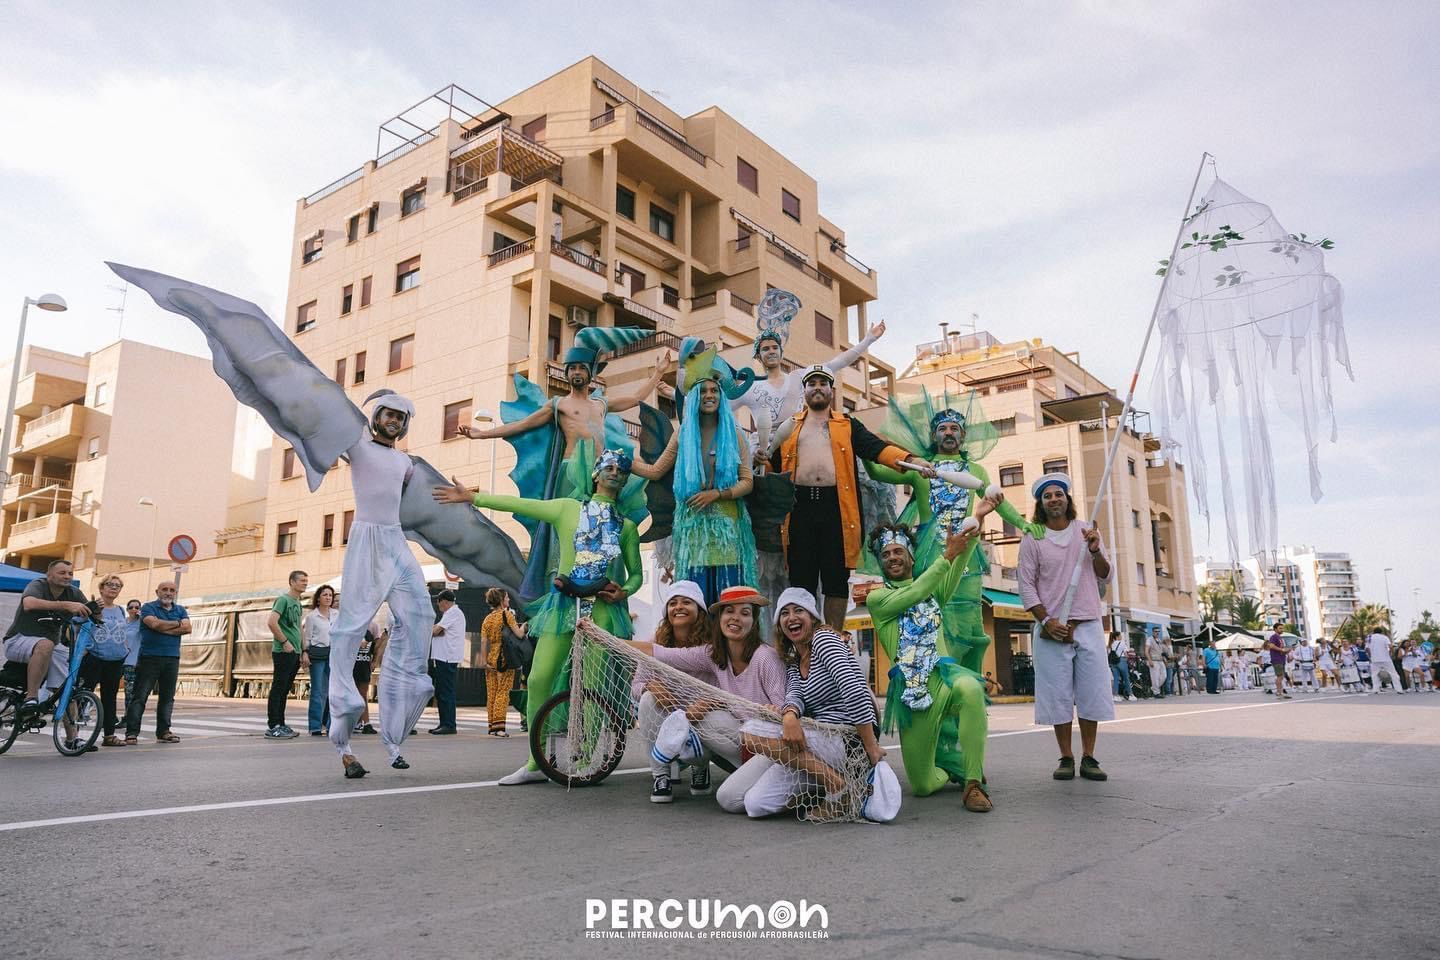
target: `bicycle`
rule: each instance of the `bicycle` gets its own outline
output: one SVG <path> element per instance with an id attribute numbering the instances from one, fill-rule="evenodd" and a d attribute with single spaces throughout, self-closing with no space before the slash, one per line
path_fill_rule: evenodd
<path id="1" fill-rule="evenodd" d="M 542 704 L 529 731 L 531 751 L 541 771 L 553 782 L 568 787 L 597 786 L 618 767 L 625 752 L 627 733 L 630 725 L 629 682 L 622 663 L 597 644 L 587 642 L 578 628 L 572 640 L 571 654 L 555 683 L 565 686 Z M 594 596 L 609 582 L 603 579 L 594 583 L 577 583 L 562 576 L 554 582 L 563 595 L 576 598 L 578 622 L 590 616 Z M 578 688 L 572 682 L 576 676 L 582 678 Z"/>
<path id="2" fill-rule="evenodd" d="M 64 756 L 79 756 L 89 751 L 99 736 L 103 720 L 103 709 L 99 699 L 92 691 L 76 688 L 79 667 L 90 644 L 94 622 L 85 618 L 75 618 L 68 623 L 62 632 L 71 652 L 70 668 L 64 685 L 35 707 L 24 709 L 27 664 L 14 662 L 8 663 L 0 671 L 0 754 L 6 753 L 21 733 L 42 731 L 47 722 L 46 714 L 51 712 L 52 736 L 57 751 Z"/>

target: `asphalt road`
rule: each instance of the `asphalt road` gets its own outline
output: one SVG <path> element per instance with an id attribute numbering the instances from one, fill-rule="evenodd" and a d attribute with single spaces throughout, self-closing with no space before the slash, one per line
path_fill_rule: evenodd
<path id="1" fill-rule="evenodd" d="M 987 768 L 996 809 L 986 816 L 965 813 L 954 790 L 923 800 L 907 796 L 899 819 L 891 825 L 805 825 L 785 817 L 752 823 L 678 790 L 675 804 L 651 805 L 640 750 L 633 745 L 619 773 L 597 788 L 569 792 L 548 784 L 503 789 L 493 782 L 523 762 L 523 740 L 488 740 L 475 712 L 461 711 L 466 732 L 446 739 L 420 734 L 404 748 L 413 769 L 391 771 L 376 738 L 356 738 L 372 776 L 345 782 L 326 740 L 264 741 L 263 702 L 186 700 L 176 706 L 177 745 L 150 743 L 67 759 L 36 736 L 0 758 L 0 860 L 13 882 L 0 907 L 6 958 L 483 958 L 657 955 L 994 958 L 1423 957 L 1437 954 L 1436 784 L 1440 782 L 1440 695 L 1308 696 L 1279 704 L 1261 694 L 1231 694 L 1119 705 L 1119 721 L 1102 727 L 1098 754 L 1112 778 L 1106 783 L 1051 781 L 1056 745 L 1023 705 L 993 706 Z M 778 900 L 824 906 L 827 939 L 594 940 L 608 920 L 587 931 L 587 900 L 668 898 L 770 907 Z M 291 724 L 304 727 L 300 704 L 291 703 Z"/>

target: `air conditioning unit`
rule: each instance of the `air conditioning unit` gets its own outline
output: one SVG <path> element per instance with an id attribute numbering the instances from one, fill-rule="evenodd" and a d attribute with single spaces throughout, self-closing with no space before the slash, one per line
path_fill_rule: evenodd
<path id="1" fill-rule="evenodd" d="M 1016 351 L 1017 358 L 1026 359 L 1030 357 L 1032 352 L 1029 346 L 1021 346 Z"/>
<path id="2" fill-rule="evenodd" d="M 567 308 L 566 319 L 569 326 L 576 328 L 582 328 L 594 325 L 594 317 L 593 313 L 585 308 L 571 305 Z"/>

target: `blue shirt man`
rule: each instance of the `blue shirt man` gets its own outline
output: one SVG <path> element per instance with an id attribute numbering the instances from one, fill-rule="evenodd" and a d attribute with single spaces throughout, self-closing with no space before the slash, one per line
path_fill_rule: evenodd
<path id="1" fill-rule="evenodd" d="M 143 656 L 151 656 L 180 657 L 180 635 L 162 633 L 146 625 L 146 619 L 152 617 L 161 621 L 180 622 L 188 619 L 188 613 L 183 606 L 173 602 L 167 607 L 162 600 L 156 600 L 142 605 L 140 627 L 141 648 L 139 653 Z"/>

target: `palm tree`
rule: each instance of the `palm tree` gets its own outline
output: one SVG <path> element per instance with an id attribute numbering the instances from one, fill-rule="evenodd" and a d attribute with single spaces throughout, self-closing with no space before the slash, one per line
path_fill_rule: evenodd
<path id="1" fill-rule="evenodd" d="M 1336 634 L 1337 639 L 1346 640 L 1362 640 L 1380 627 L 1388 627 L 1391 621 L 1391 612 L 1382 604 L 1367 604 L 1360 607 L 1341 625 Z"/>
<path id="2" fill-rule="evenodd" d="M 1235 598 L 1231 608 L 1234 617 L 1240 626 L 1252 630 L 1262 628 L 1263 622 L 1261 603 L 1256 597 L 1245 595 Z"/>
<path id="3" fill-rule="evenodd" d="M 1221 612 L 1228 612 L 1232 610 L 1236 597 L 1232 588 L 1218 584 L 1203 584 L 1197 590 L 1202 608 L 1202 619 L 1206 622 L 1217 621 Z"/>

